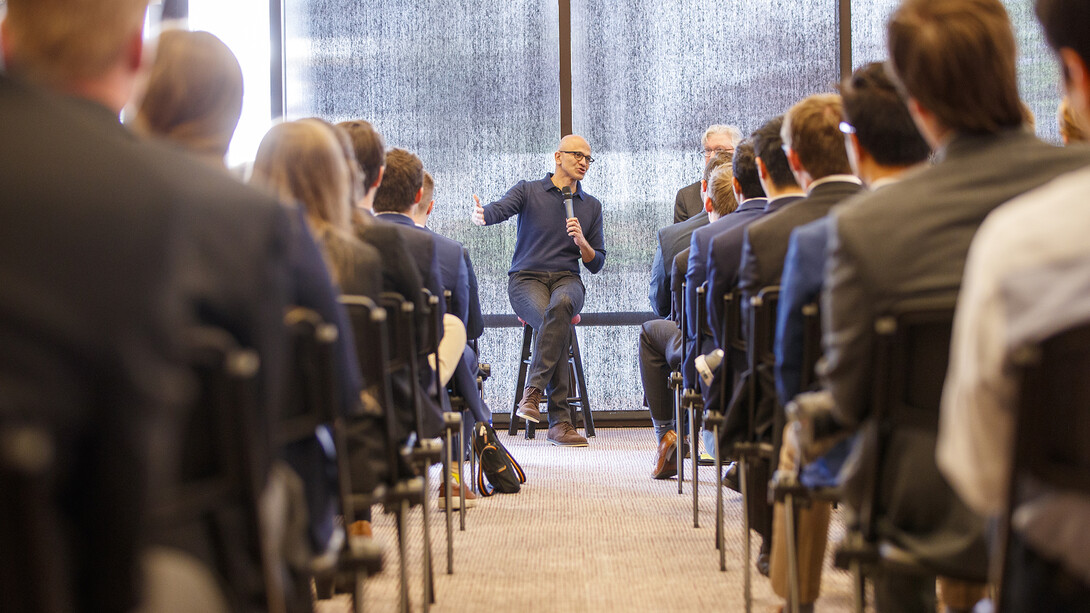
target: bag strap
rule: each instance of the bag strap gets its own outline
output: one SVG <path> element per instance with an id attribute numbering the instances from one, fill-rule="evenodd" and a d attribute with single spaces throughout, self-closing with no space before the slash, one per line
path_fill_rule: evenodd
<path id="1" fill-rule="evenodd" d="M 476 477 L 478 490 L 479 494 L 483 497 L 492 497 L 495 493 L 495 489 L 485 480 L 483 468 L 483 453 L 487 446 L 479 450 L 475 449 L 478 458 L 477 465 L 477 473 Z"/>
<path id="2" fill-rule="evenodd" d="M 507 458 L 514 468 L 518 475 L 520 483 L 526 483 L 526 477 L 524 472 L 521 466 L 514 458 L 506 448 L 502 448 Z"/>

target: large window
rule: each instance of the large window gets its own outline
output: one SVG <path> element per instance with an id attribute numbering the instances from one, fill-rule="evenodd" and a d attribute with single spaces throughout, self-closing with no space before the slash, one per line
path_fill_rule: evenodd
<path id="1" fill-rule="evenodd" d="M 285 114 L 290 118 L 317 115 L 332 121 L 361 117 L 374 123 L 389 145 L 415 151 L 438 182 L 432 227 L 465 243 L 474 257 L 484 311 L 496 315 L 512 313 L 506 296 L 506 275 L 514 245 L 514 222 L 481 230 L 468 221 L 472 193 L 491 202 L 519 179 L 542 177 L 553 166 L 552 155 L 566 120 L 592 144 L 596 160 L 583 185 L 604 202 L 607 264 L 599 275 L 583 274 L 588 291 L 584 313 L 639 313 L 650 311 L 647 296 L 656 229 L 670 223 L 675 191 L 699 178 L 703 156 L 697 153 L 701 132 L 712 123 L 735 123 L 747 134 L 806 95 L 834 89 L 843 52 L 855 67 L 886 58 L 885 22 L 899 0 L 727 0 L 711 4 L 694 0 L 527 0 L 470 4 L 431 0 L 408 4 L 368 0 L 283 0 L 283 31 L 270 34 L 268 0 L 189 0 L 191 27 L 219 34 L 240 58 L 246 78 L 246 108 L 231 154 L 232 163 L 250 158 L 269 123 L 269 39 L 283 40 Z M 596 410 L 641 408 L 635 326 L 580 328 L 592 404 Z M 1020 44 L 1019 78 L 1024 98 L 1037 116 L 1039 135 L 1057 141 L 1055 109 L 1059 99 L 1059 75 L 1028 3 L 1006 0 Z M 495 378 L 488 391 L 493 410 L 508 410 L 513 401 L 519 330 L 490 327 L 482 341 L 483 358 L 493 364 Z M 846 2 L 851 6 L 851 48 L 841 49 L 839 17 Z M 571 75 L 561 74 L 561 40 L 571 57 Z"/>

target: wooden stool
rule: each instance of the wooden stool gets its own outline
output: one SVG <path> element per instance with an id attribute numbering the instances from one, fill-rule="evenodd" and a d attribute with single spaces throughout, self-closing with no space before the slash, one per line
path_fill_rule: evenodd
<path id="1" fill-rule="evenodd" d="M 581 412 L 585 434 L 588 438 L 595 436 L 593 421 L 575 326 L 582 318 L 577 314 L 572 320 L 571 340 L 568 355 L 569 396 L 567 400 L 571 411 L 572 425 L 579 428 L 579 417 Z M 512 436 L 516 435 L 523 420 L 516 413 L 526 384 L 527 374 L 531 358 L 533 343 L 536 333 L 533 328 L 520 318 L 519 322 L 523 324 L 523 339 L 520 364 L 508 433 Z M 538 424 L 526 421 L 526 438 L 531 439 L 535 438 L 535 431 Z M 547 396 L 541 402 L 548 402 Z"/>

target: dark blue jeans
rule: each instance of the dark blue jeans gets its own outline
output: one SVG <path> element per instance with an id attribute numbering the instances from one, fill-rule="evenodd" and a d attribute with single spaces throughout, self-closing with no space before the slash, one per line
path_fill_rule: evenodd
<path id="1" fill-rule="evenodd" d="M 509 276 L 509 299 L 516 314 L 534 329 L 536 334 L 526 385 L 544 390 L 548 398 L 548 417 L 550 426 L 563 422 L 571 422 L 567 368 L 567 359 L 571 336 L 571 320 L 583 308 L 585 288 L 579 276 L 571 272 L 554 272 L 519 271 Z"/>

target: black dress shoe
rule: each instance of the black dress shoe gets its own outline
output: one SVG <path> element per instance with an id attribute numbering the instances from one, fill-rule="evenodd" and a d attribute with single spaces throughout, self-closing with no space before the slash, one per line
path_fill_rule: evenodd
<path id="1" fill-rule="evenodd" d="M 756 568 L 761 575 L 768 577 L 770 570 L 770 554 L 771 544 L 769 538 L 763 538 L 762 543 L 756 564 Z"/>

